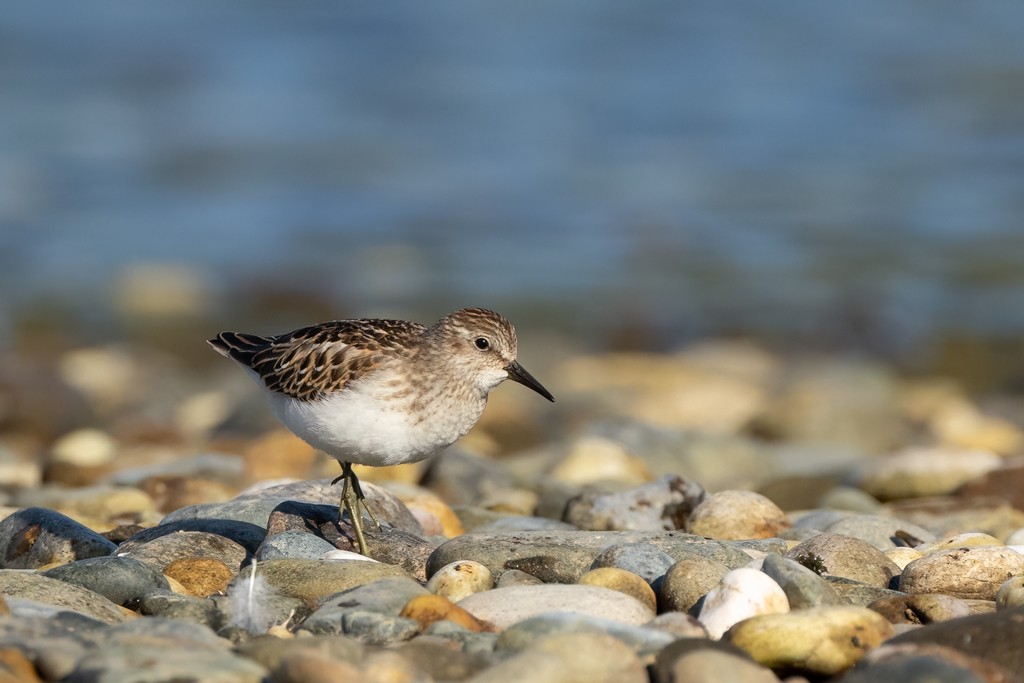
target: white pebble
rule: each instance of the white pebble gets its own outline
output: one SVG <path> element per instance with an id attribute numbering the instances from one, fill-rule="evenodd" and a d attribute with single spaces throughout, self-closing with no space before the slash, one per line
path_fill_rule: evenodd
<path id="1" fill-rule="evenodd" d="M 752 568 L 740 568 L 731 571 L 723 577 L 722 581 L 706 595 L 698 620 L 705 626 L 712 638 L 718 639 L 733 625 L 748 618 L 763 614 L 784 613 L 789 611 L 789 604 L 785 592 L 777 583 L 765 574 Z"/>

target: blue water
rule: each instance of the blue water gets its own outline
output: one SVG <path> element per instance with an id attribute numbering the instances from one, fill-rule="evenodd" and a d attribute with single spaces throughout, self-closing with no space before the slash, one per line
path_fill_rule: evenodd
<path id="1" fill-rule="evenodd" d="M 892 345 L 910 348 L 953 328 L 983 334 L 1024 334 L 1024 3 L 884 0 L 850 3 L 737 1 L 619 3 L 595 0 L 549 0 L 500 4 L 461 1 L 368 3 L 175 0 L 167 3 L 88 1 L 19 4 L 0 13 L 0 310 L 11 316 L 44 297 L 101 312 L 113 307 L 111 292 L 124 270 L 137 263 L 183 264 L 212 286 L 226 312 L 247 292 L 239 283 L 279 283 L 325 294 L 343 316 L 485 304 L 567 315 L 584 331 L 605 332 L 622 318 L 679 336 L 747 329 L 844 335 L 868 326 Z"/>

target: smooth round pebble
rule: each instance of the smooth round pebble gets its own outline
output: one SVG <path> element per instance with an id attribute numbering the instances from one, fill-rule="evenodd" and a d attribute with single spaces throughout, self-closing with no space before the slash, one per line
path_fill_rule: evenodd
<path id="1" fill-rule="evenodd" d="M 63 564 L 86 558 L 111 555 L 118 547 L 106 538 L 63 514 L 46 508 L 29 507 L 18 510 L 0 521 L 0 569 L 34 569 L 51 564 Z"/>
<path id="2" fill-rule="evenodd" d="M 762 571 L 780 585 L 787 596 L 791 610 L 805 608 L 847 604 L 834 590 L 827 581 L 813 571 L 795 561 L 778 554 L 767 554 L 762 564 Z"/>
<path id="3" fill-rule="evenodd" d="M 730 570 L 727 565 L 710 558 L 696 555 L 676 561 L 667 572 L 660 588 L 659 597 L 662 611 L 690 612 L 711 589 L 718 585 Z"/>
<path id="4" fill-rule="evenodd" d="M 731 571 L 725 575 L 719 584 L 708 592 L 704 600 L 698 619 L 707 629 L 712 638 L 718 639 L 734 624 L 757 615 L 781 613 L 789 610 L 788 600 L 784 591 L 776 582 L 762 572 L 751 568 L 739 568 Z"/>
<path id="5" fill-rule="evenodd" d="M 636 599 L 617 591 L 597 586 L 562 584 L 544 584 L 533 586 L 511 586 L 473 594 L 460 601 L 458 605 L 479 619 L 489 622 L 502 629 L 530 617 L 553 612 L 575 612 L 635 625 L 644 624 L 654 616 L 654 611 Z"/>
<path id="6" fill-rule="evenodd" d="M 952 493 L 961 485 L 1003 465 L 1003 459 L 997 454 L 985 451 L 946 447 L 915 447 L 903 450 L 884 458 L 872 459 L 864 468 L 860 476 L 859 486 L 873 496 L 882 501 L 945 495 Z"/>
<path id="7" fill-rule="evenodd" d="M 898 547 L 884 551 L 886 557 L 902 571 L 910 562 L 923 557 L 923 554 L 915 548 L 903 547 Z"/>
<path id="8" fill-rule="evenodd" d="M 1016 607 L 1024 606 L 1024 576 L 1015 576 L 1006 580 L 1000 587 L 996 595 L 995 601 L 997 608 L 1001 610 Z"/>
<path id="9" fill-rule="evenodd" d="M 16 570 L 0 570 L 0 595 L 28 599 L 82 613 L 107 624 L 122 622 L 129 613 L 100 594 L 74 584 L 33 573 Z"/>
<path id="10" fill-rule="evenodd" d="M 865 653 L 878 646 L 893 634 L 893 627 L 884 617 L 867 608 L 835 606 L 808 609 L 782 614 L 769 614 L 756 616 L 737 624 L 726 634 L 725 639 L 750 654 L 760 664 L 776 669 L 793 670 L 823 675 L 835 675 L 853 666 Z"/>
<path id="11" fill-rule="evenodd" d="M 718 540 L 734 540 L 768 538 L 775 537 L 792 526 L 785 513 L 773 502 L 763 495 L 750 491 L 728 490 L 709 495 L 693 510 L 687 522 L 687 530 L 701 536 Z"/>
<path id="12" fill-rule="evenodd" d="M 509 658 L 504 659 L 474 676 L 471 683 L 509 683 L 513 681 L 529 681 L 535 683 L 648 683 L 649 679 L 644 664 L 628 645 L 613 636 L 601 633 L 569 633 L 553 635 L 540 640 Z"/>
<path id="13" fill-rule="evenodd" d="M 922 526 L 888 515 L 853 514 L 845 515 L 820 528 L 822 532 L 856 538 L 867 542 L 882 551 L 906 545 L 904 541 L 899 541 L 899 537 L 912 537 L 927 542 L 935 539 L 935 534 Z"/>
<path id="14" fill-rule="evenodd" d="M 580 528 L 595 531 L 620 530 L 642 530 L 653 531 L 681 529 L 691 511 L 705 497 L 704 489 L 696 482 L 674 475 L 664 475 L 658 479 L 624 491 L 612 492 L 589 489 L 568 501 L 563 520 Z"/>
<path id="15" fill-rule="evenodd" d="M 829 533 L 823 533 L 801 543 L 787 552 L 785 556 L 798 562 L 806 558 L 819 558 L 824 567 L 823 574 L 850 579 L 876 587 L 887 587 L 893 576 L 899 575 L 899 568 L 887 558 L 883 552 L 868 542 L 852 537 Z"/>
<path id="16" fill-rule="evenodd" d="M 778 683 L 779 679 L 771 670 L 753 661 L 746 652 L 726 642 L 691 639 L 681 639 L 662 649 L 657 655 L 654 667 L 655 675 L 652 679 L 660 683 L 678 682 L 695 683 Z"/>
<path id="17" fill-rule="evenodd" d="M 905 566 L 900 578 L 900 590 L 907 593 L 940 593 L 964 599 L 994 600 L 1000 587 L 1007 579 L 1024 573 L 1024 556 L 1010 549 L 999 546 L 976 546 L 936 551 Z"/>
<path id="18" fill-rule="evenodd" d="M 164 575 L 179 582 L 190 595 L 204 598 L 217 593 L 226 593 L 229 584 L 235 575 L 235 571 L 220 560 L 214 558 L 198 557 L 177 559 L 164 568 Z"/>
<path id="19" fill-rule="evenodd" d="M 137 601 L 151 592 L 169 589 L 168 581 L 160 574 L 144 564 L 129 557 L 110 556 L 82 559 L 41 572 L 41 575 L 80 586 L 103 596 L 115 603 L 123 606 Z"/>
<path id="20" fill-rule="evenodd" d="M 977 532 L 964 532 L 915 546 L 914 549 L 923 555 L 927 555 L 937 551 L 963 547 L 990 546 L 1003 546 L 1004 544 L 990 534 Z"/>
<path id="21" fill-rule="evenodd" d="M 426 585 L 427 590 L 435 594 L 456 602 L 472 594 L 488 590 L 494 587 L 493 577 L 489 569 L 481 563 L 471 560 L 466 560 L 449 563 L 441 568 L 431 576 Z"/>
<path id="22" fill-rule="evenodd" d="M 618 591 L 631 596 L 649 607 L 653 613 L 657 608 L 657 598 L 651 585 L 640 576 L 629 571 L 615 567 L 601 567 L 589 571 L 582 576 L 577 583 L 581 585 L 590 585 L 603 587 Z"/>

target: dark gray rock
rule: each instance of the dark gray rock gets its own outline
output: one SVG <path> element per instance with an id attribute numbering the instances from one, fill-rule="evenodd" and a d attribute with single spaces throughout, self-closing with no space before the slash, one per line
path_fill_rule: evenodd
<path id="1" fill-rule="evenodd" d="M 367 583 L 325 598 L 320 607 L 302 621 L 301 628 L 316 633 L 343 633 L 341 626 L 344 615 L 349 611 L 376 612 L 384 615 L 397 617 L 408 602 L 415 597 L 429 594 L 428 590 L 409 577 L 389 577 Z"/>
<path id="2" fill-rule="evenodd" d="M 0 521 L 0 569 L 34 569 L 51 563 L 66 563 L 81 559 L 110 555 L 116 548 L 115 544 L 87 527 L 56 511 L 44 508 L 29 507 L 17 511 Z"/>
<path id="3" fill-rule="evenodd" d="M 169 584 L 164 576 L 145 564 L 130 557 L 111 556 L 82 559 L 42 572 L 44 576 L 80 586 L 99 594 L 119 605 L 134 608 L 145 595 L 162 589 L 169 590 Z"/>

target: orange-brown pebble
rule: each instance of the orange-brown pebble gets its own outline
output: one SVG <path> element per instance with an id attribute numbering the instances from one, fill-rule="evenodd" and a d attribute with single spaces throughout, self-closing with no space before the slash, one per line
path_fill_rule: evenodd
<path id="1" fill-rule="evenodd" d="M 229 583 L 235 574 L 224 562 L 211 558 L 181 558 L 171 563 L 165 568 L 163 573 L 170 579 L 176 580 L 188 594 L 199 597 L 207 597 L 213 594 L 226 592 Z"/>
<path id="2" fill-rule="evenodd" d="M 36 683 L 40 680 L 33 665 L 18 647 L 9 646 L 0 648 L 0 683 L 14 682 L 27 683 Z"/>
<path id="3" fill-rule="evenodd" d="M 400 616 L 416 620 L 423 629 L 436 621 L 447 620 L 453 622 L 472 632 L 491 632 L 495 630 L 492 625 L 475 617 L 468 612 L 441 596 L 432 594 L 418 596 L 409 601 L 402 610 Z"/>

